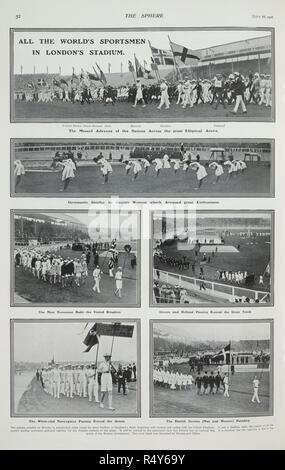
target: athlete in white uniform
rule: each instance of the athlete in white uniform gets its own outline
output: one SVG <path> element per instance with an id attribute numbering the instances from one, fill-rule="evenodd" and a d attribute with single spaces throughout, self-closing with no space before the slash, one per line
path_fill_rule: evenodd
<path id="1" fill-rule="evenodd" d="M 257 378 L 257 376 L 255 376 L 253 382 L 253 394 L 251 402 L 252 400 L 253 404 L 256 400 L 259 405 L 261 403 L 259 397 L 258 393 L 260 382 Z"/>
<path id="2" fill-rule="evenodd" d="M 104 356 L 104 360 L 105 361 L 100 364 L 98 369 L 98 373 L 101 373 L 101 391 L 100 408 L 104 408 L 104 399 L 107 392 L 108 395 L 108 409 L 110 410 L 114 410 L 116 409 L 112 407 L 112 390 L 113 388 L 112 383 L 111 366 L 112 368 L 111 361 L 111 354 L 105 353 Z"/>
<path id="3" fill-rule="evenodd" d="M 96 292 L 100 293 L 101 292 L 100 289 L 101 271 L 100 267 L 98 266 L 94 269 L 93 274 L 94 282 L 93 291 Z"/>
<path id="4" fill-rule="evenodd" d="M 58 162 L 57 165 L 63 167 L 62 174 L 63 188 L 59 190 L 61 191 L 65 191 L 68 187 L 70 183 L 71 179 L 73 179 L 75 176 L 76 167 L 72 159 L 67 159 L 62 162 Z"/>
<path id="5" fill-rule="evenodd" d="M 169 109 L 170 105 L 168 93 L 168 88 L 167 84 L 165 80 L 163 80 L 160 86 L 160 92 L 161 94 L 160 103 L 157 109 L 161 109 L 163 105 L 165 105 L 165 109 Z"/>
<path id="6" fill-rule="evenodd" d="M 25 169 L 24 166 L 21 161 L 22 160 L 15 160 L 14 165 L 15 186 L 15 188 L 18 186 L 21 180 L 22 175 L 26 174 L 25 173 Z"/>
<path id="7" fill-rule="evenodd" d="M 209 164 L 209 168 L 213 168 L 215 171 L 216 181 L 212 183 L 214 184 L 217 184 L 220 178 L 220 177 L 224 172 L 222 165 L 216 162 L 213 162 Z"/>
<path id="8" fill-rule="evenodd" d="M 122 268 L 120 267 L 118 267 L 118 269 L 115 275 L 115 280 L 116 288 L 114 294 L 121 298 L 122 286 L 122 281 L 123 277 L 122 272 Z"/>
<path id="9" fill-rule="evenodd" d="M 196 171 L 196 175 L 198 183 L 198 187 L 196 188 L 195 189 L 195 190 L 200 189 L 204 178 L 207 176 L 207 172 L 204 166 L 197 162 L 192 162 L 194 163 L 190 163 L 189 167 L 194 169 Z"/>
<path id="10" fill-rule="evenodd" d="M 136 93 L 135 102 L 133 106 L 134 107 L 136 107 L 138 101 L 142 100 L 142 106 L 145 107 L 146 105 L 143 96 L 142 89 L 142 85 L 139 79 L 137 79 L 136 84 L 137 89 Z"/>

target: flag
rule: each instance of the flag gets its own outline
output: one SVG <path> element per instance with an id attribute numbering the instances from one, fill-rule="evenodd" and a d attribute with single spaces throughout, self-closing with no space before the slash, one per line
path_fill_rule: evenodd
<path id="1" fill-rule="evenodd" d="M 32 82 L 28 82 L 27 86 L 29 86 L 27 87 L 33 89 L 34 88 L 34 84 Z"/>
<path id="2" fill-rule="evenodd" d="M 99 343 L 99 337 L 97 333 L 97 324 L 95 323 L 89 331 L 83 342 L 87 347 L 87 349 L 83 352 L 88 352 L 90 351 L 92 347 Z"/>
<path id="3" fill-rule="evenodd" d="M 137 56 L 134 56 L 135 60 L 135 66 L 137 78 L 144 77 L 144 69 L 142 65 L 140 63 L 136 57 Z"/>
<path id="4" fill-rule="evenodd" d="M 183 46 L 172 42 L 170 42 L 173 55 L 174 55 L 175 59 L 179 59 L 177 60 L 180 61 L 185 65 L 189 64 L 191 63 L 191 59 L 194 60 L 200 60 L 201 56 L 198 52 L 194 51 Z"/>
<path id="5" fill-rule="evenodd" d="M 151 58 L 151 68 L 153 71 L 157 71 L 158 70 L 158 66 L 156 62 L 155 62 L 153 58 Z"/>
<path id="6" fill-rule="evenodd" d="M 68 86 L 68 84 L 64 79 L 60 79 L 60 84 L 63 84 Z"/>
<path id="7" fill-rule="evenodd" d="M 60 86 L 60 82 L 54 78 L 53 77 L 53 82 L 52 80 L 53 85 L 58 86 Z"/>
<path id="8" fill-rule="evenodd" d="M 103 84 L 106 85 L 107 81 L 105 74 L 103 72 L 97 63 L 96 64 L 97 68 L 99 69 L 100 75 L 100 79 Z"/>
<path id="9" fill-rule="evenodd" d="M 149 43 L 150 48 L 152 54 L 153 62 L 158 65 L 174 65 L 173 55 L 171 50 L 165 50 L 156 48 L 152 46 L 150 42 Z"/>
<path id="10" fill-rule="evenodd" d="M 43 79 L 38 79 L 37 82 L 39 86 L 46 86 L 47 84 L 45 80 Z"/>
<path id="11" fill-rule="evenodd" d="M 87 77 L 88 75 L 89 80 L 100 81 L 98 74 L 95 74 L 87 72 Z"/>
<path id="12" fill-rule="evenodd" d="M 134 72 L 134 67 L 131 61 L 129 59 L 128 64 L 128 68 L 130 72 Z"/>
<path id="13" fill-rule="evenodd" d="M 229 343 L 228 345 L 224 347 L 221 351 L 214 355 L 211 359 L 216 362 L 221 361 L 222 361 L 227 364 L 230 364 L 231 348 L 231 344 Z"/>

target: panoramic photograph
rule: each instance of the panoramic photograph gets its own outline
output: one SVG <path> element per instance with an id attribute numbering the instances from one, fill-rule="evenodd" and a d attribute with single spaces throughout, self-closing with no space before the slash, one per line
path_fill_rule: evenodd
<path id="1" fill-rule="evenodd" d="M 47 29 L 39 30 L 27 29 L 11 29 L 11 122 L 127 122 L 261 121 L 273 121 L 275 117 L 274 104 L 274 30 L 270 28 L 197 28 L 193 29 L 142 28 L 130 30 L 59 30 Z"/>
<path id="2" fill-rule="evenodd" d="M 162 197 L 167 196 L 244 197 L 274 197 L 274 141 L 267 139 L 186 139 L 182 142 L 176 139 L 152 139 L 142 140 L 130 139 L 124 140 L 78 139 L 11 139 L 11 195 L 19 197 L 31 196 L 36 197 L 75 197 L 87 195 L 102 196 L 118 195 L 124 197 L 140 195 L 145 197 L 158 196 Z"/>

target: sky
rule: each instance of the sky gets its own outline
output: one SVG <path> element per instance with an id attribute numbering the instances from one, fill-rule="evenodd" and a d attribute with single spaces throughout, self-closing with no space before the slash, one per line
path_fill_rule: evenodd
<path id="1" fill-rule="evenodd" d="M 85 329 L 86 322 L 63 322 L 58 320 L 55 322 L 15 322 L 14 327 L 14 358 L 16 362 L 48 362 L 54 357 L 56 361 L 76 362 L 87 361 L 95 361 L 96 353 L 96 346 L 92 348 L 89 353 L 82 353 L 86 348 L 83 341 L 95 321 L 89 323 Z M 135 325 L 133 336 L 132 338 L 124 338 L 116 337 L 114 341 L 113 352 L 112 357 L 114 361 L 125 361 L 123 362 L 137 361 L 137 335 L 136 324 L 130 322 L 122 321 L 121 324 L 131 324 Z M 112 337 L 101 336 L 98 358 L 99 362 L 103 360 L 103 354 L 111 350 Z"/>
<path id="2" fill-rule="evenodd" d="M 229 340 L 233 341 L 244 340 L 262 340 L 270 338 L 270 324 L 265 322 L 253 322 L 255 323 L 246 322 L 234 323 L 236 322 L 222 323 L 217 322 L 213 323 L 201 323 L 197 322 L 193 323 L 188 323 L 184 322 L 178 323 L 158 323 L 154 323 L 154 332 L 158 332 L 165 334 L 169 334 L 186 338 L 188 342 L 192 340 L 199 341 L 223 341 L 228 342 Z"/>
<path id="3" fill-rule="evenodd" d="M 97 62 L 104 73 L 108 72 L 108 63 L 111 63 L 111 72 L 120 72 L 122 62 L 123 72 L 128 71 L 128 60 L 134 61 L 134 53 L 143 65 L 144 60 L 150 65 L 150 50 L 148 40 L 156 48 L 170 50 L 168 35 L 170 35 L 171 41 L 193 50 L 215 46 L 232 42 L 264 36 L 270 34 L 266 31 L 242 30 L 244 31 L 161 31 L 121 32 L 47 32 L 15 32 L 14 63 L 14 72 L 17 74 L 21 73 L 21 64 L 23 68 L 23 73 L 33 73 L 34 65 L 37 73 L 46 73 L 48 67 L 49 73 L 58 73 L 60 66 L 62 75 L 71 75 L 73 66 L 77 74 L 82 69 L 92 72 Z M 86 51 L 104 49 L 123 50 L 124 55 L 91 55 L 87 54 L 81 55 L 47 55 L 45 51 L 69 49 L 78 50 L 82 48 Z M 145 44 L 125 45 L 113 45 L 99 44 L 99 39 L 126 39 L 133 39 L 138 38 L 147 40 Z M 85 46 L 79 45 L 63 45 L 59 40 L 68 38 L 77 39 L 95 39 L 95 44 Z M 53 39 L 56 44 L 40 44 L 38 39 Z M 18 40 L 29 39 L 35 44 L 20 44 Z M 40 50 L 40 55 L 32 55 L 32 49 Z"/>

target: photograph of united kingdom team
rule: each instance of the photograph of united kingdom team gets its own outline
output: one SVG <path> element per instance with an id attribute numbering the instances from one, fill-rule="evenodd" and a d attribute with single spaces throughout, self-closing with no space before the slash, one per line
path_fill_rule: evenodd
<path id="1" fill-rule="evenodd" d="M 12 322 L 11 346 L 12 366 L 12 416 L 85 416 L 116 415 L 138 416 L 140 412 L 139 396 L 140 372 L 138 365 L 139 325 L 137 320 L 117 321 L 94 320 L 87 323 L 82 321 L 23 321 L 17 320 Z"/>
<path id="2" fill-rule="evenodd" d="M 219 304 L 223 306 L 238 305 L 267 306 L 272 304 L 272 271 L 273 215 L 271 211 L 183 211 L 156 211 L 152 213 L 152 231 L 153 281 L 151 302 L 153 306 L 164 306 L 171 304 L 196 305 L 207 305 Z"/>
<path id="3" fill-rule="evenodd" d="M 24 305 L 28 303 L 45 304 L 110 305 L 135 306 L 139 304 L 139 282 L 138 278 L 140 254 L 139 249 L 139 211 L 59 211 L 23 211 L 12 212 L 13 244 L 12 297 L 12 305 Z"/>
<path id="4" fill-rule="evenodd" d="M 274 80 L 273 33 L 272 29 L 240 29 L 214 30 L 201 28 L 200 30 L 170 31 L 164 30 L 107 32 L 89 31 L 63 32 L 49 30 L 40 32 L 13 30 L 12 85 L 12 120 L 18 121 L 97 120 L 142 121 L 185 121 L 250 120 L 269 121 L 274 119 L 274 93 L 272 88 Z M 35 47 L 32 55 L 31 44 Z"/>
<path id="5" fill-rule="evenodd" d="M 173 140 L 100 140 L 56 139 L 40 140 L 21 139 L 11 141 L 12 175 L 11 192 L 16 195 L 72 195 L 85 194 L 122 195 L 139 194 L 147 196 L 156 195 L 189 195 L 193 194 L 230 196 L 239 195 L 269 196 L 273 194 L 273 184 L 274 152 L 273 141 L 260 139 L 231 140 L 227 139 Z"/>
<path id="6" fill-rule="evenodd" d="M 151 340 L 153 345 L 152 356 L 151 415 L 155 417 L 196 417 L 259 416 L 272 414 L 272 351 L 273 343 L 271 330 L 273 326 L 271 320 L 245 321 L 221 321 L 203 322 L 179 321 L 165 322 L 152 321 Z"/>

